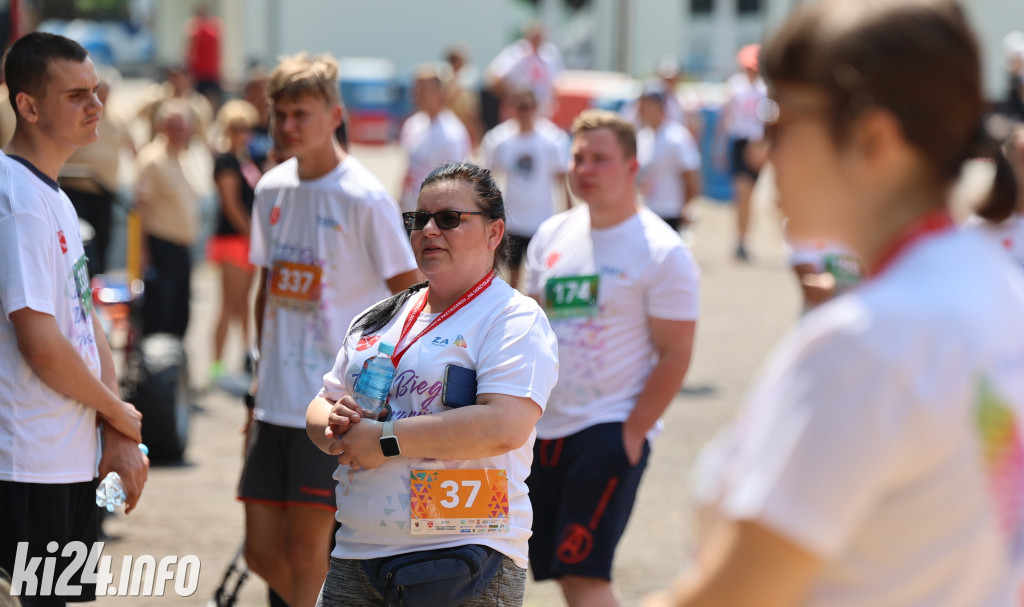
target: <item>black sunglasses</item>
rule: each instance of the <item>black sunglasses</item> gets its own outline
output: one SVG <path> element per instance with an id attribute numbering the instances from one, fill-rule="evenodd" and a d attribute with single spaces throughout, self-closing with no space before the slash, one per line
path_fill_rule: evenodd
<path id="1" fill-rule="evenodd" d="M 454 229 L 460 225 L 462 215 L 490 215 L 484 212 L 473 211 L 443 210 L 434 213 L 430 213 L 423 211 L 406 212 L 402 214 L 406 229 L 410 231 L 421 230 L 425 227 L 431 218 L 433 218 L 437 227 L 444 230 Z"/>

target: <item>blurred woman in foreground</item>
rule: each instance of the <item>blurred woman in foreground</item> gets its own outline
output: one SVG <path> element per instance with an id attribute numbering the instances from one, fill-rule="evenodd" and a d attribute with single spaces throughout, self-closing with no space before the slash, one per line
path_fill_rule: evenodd
<path id="1" fill-rule="evenodd" d="M 1015 186 L 997 146 L 985 146 L 978 47 L 958 4 L 947 0 L 824 0 L 799 11 L 765 48 L 763 63 L 773 102 L 768 115 L 771 160 L 794 238 L 832 238 L 848 244 L 867 269 L 866 283 L 809 313 L 776 350 L 748 396 L 741 416 L 702 456 L 697 472 L 703 534 L 695 566 L 668 594 L 648 598 L 648 605 L 983 607 L 1021 605 L 1024 534 L 1024 281 L 1008 256 L 979 232 L 955 230 L 946 206 L 949 189 L 967 158 L 983 154 L 996 159 L 999 172 L 989 205 L 1014 205 Z"/>

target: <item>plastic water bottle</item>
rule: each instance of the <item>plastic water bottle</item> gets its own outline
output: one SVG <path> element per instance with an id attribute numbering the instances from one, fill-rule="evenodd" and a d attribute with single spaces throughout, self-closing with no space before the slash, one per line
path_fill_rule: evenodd
<path id="1" fill-rule="evenodd" d="M 112 471 L 105 476 L 96 489 L 96 502 L 97 506 L 106 508 L 109 512 L 113 512 L 115 509 L 124 505 L 126 500 L 126 492 L 122 480 L 118 473 Z M 148 455 L 148 447 L 144 444 L 140 443 L 139 448 L 144 455 Z"/>
<path id="2" fill-rule="evenodd" d="M 360 407 L 362 416 L 366 418 L 381 421 L 386 420 L 391 411 L 387 402 L 395 372 L 395 367 L 391 360 L 391 355 L 394 350 L 394 346 L 384 343 L 380 343 L 377 355 L 365 361 L 362 369 L 355 382 L 353 398 Z"/>

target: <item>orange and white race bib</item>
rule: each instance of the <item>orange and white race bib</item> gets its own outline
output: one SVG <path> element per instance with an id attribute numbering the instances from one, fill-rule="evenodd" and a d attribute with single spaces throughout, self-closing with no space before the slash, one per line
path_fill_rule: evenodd
<path id="1" fill-rule="evenodd" d="M 322 268 L 314 265 L 275 260 L 273 264 L 269 281 L 268 289 L 270 298 L 278 305 L 302 311 L 316 311 L 319 307 L 321 288 Z"/>
<path id="2" fill-rule="evenodd" d="M 507 473 L 501 469 L 418 469 L 411 472 L 411 528 L 413 534 L 504 534 L 510 531 Z"/>

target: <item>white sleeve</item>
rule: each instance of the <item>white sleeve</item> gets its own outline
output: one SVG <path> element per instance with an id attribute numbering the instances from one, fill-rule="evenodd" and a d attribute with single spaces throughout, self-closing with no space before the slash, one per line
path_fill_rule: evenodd
<path id="1" fill-rule="evenodd" d="M 258 185 L 255 192 L 252 212 L 250 234 L 249 261 L 255 266 L 263 268 L 270 268 L 270 216 L 275 202 L 267 191 Z"/>
<path id="2" fill-rule="evenodd" d="M 558 373 L 557 340 L 544 313 L 534 301 L 517 297 L 504 312 L 492 321 L 484 337 L 477 363 L 478 393 L 495 393 L 528 398 L 535 402 L 544 410 L 550 393 L 556 383 Z"/>
<path id="3" fill-rule="evenodd" d="M 645 298 L 645 314 L 650 317 L 664 320 L 693 321 L 698 320 L 699 310 L 699 291 L 700 271 L 695 261 L 687 248 L 681 243 L 667 250 L 663 257 L 651 266 L 645 274 L 646 289 Z"/>
<path id="4" fill-rule="evenodd" d="M 349 339 L 346 339 L 339 351 L 336 357 L 334 365 L 330 371 L 323 376 L 323 387 L 317 395 L 331 401 L 336 401 L 348 394 L 345 382 L 345 375 L 348 364 L 349 357 L 348 352 Z"/>
<path id="5" fill-rule="evenodd" d="M 543 285 L 541 284 L 541 274 L 538 270 L 543 267 L 541 258 L 543 254 L 542 244 L 548 231 L 544 227 L 543 223 L 528 244 L 525 257 L 526 259 L 526 267 L 527 293 L 531 296 L 535 296 L 539 298 L 543 298 L 544 292 Z"/>
<path id="6" fill-rule="evenodd" d="M 387 194 L 383 192 L 364 206 L 360 221 L 362 242 L 378 276 L 385 280 L 417 268 L 416 261 L 396 202 Z"/>
<path id="7" fill-rule="evenodd" d="M 678 146 L 676 146 L 678 157 L 678 164 L 682 172 L 699 170 L 701 166 L 701 156 L 696 142 L 693 137 L 685 127 L 680 129 L 681 139 Z"/>
<path id="8" fill-rule="evenodd" d="M 5 317 L 9 319 L 12 312 L 25 308 L 55 316 L 55 305 L 58 295 L 58 285 L 53 284 L 54 270 L 53 266 L 55 234 L 49 223 L 42 216 L 21 212 L 6 215 L 0 221 L 0 242 L 4 243 L 4 252 L 0 257 L 0 302 Z"/>
<path id="9" fill-rule="evenodd" d="M 900 376 L 896 362 L 870 351 L 856 336 L 834 332 L 812 339 L 800 338 L 804 331 L 789 339 L 773 356 L 773 363 L 751 391 L 732 472 L 721 503 L 726 515 L 736 520 L 756 520 L 823 558 L 831 558 L 845 550 L 882 495 L 892 490 L 893 478 L 903 472 L 905 458 L 913 458 L 914 429 L 912 384 L 920 378 Z"/>

